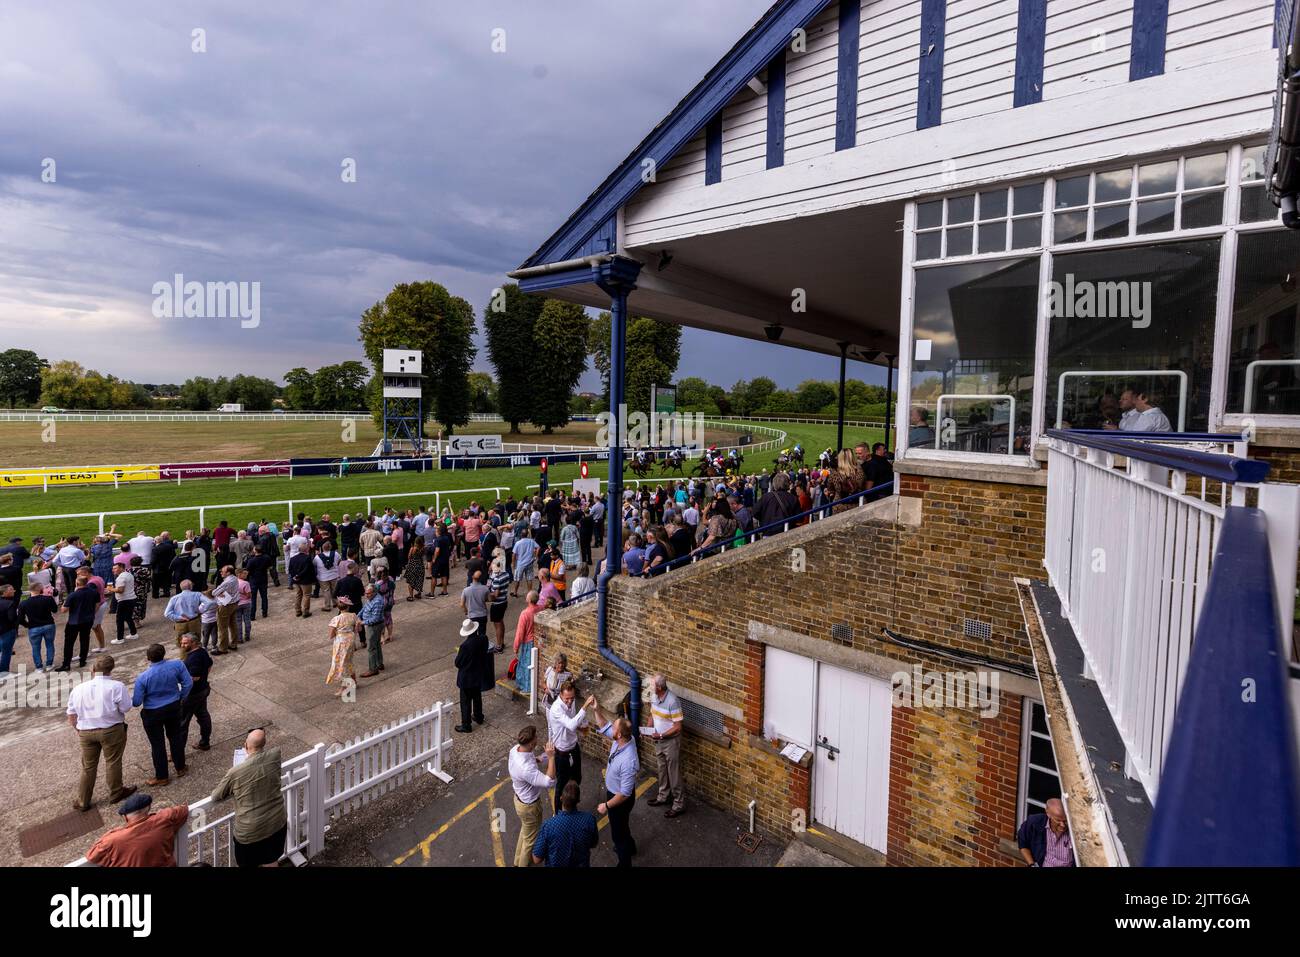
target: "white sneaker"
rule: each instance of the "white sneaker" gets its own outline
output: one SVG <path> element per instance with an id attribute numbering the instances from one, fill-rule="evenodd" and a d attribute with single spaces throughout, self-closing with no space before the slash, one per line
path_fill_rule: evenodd
<path id="1" fill-rule="evenodd" d="M 126 640 L 134 640 L 140 637 L 138 631 L 137 633 L 128 635 Z"/>
<path id="2" fill-rule="evenodd" d="M 116 638 L 110 640 L 110 644 L 115 645 L 125 644 L 126 639 L 122 638 Z"/>
<path id="3" fill-rule="evenodd" d="M 98 655 L 104 653 L 105 649 L 97 647 L 91 649 L 90 655 Z M 51 668 L 54 666 L 50 666 Z"/>

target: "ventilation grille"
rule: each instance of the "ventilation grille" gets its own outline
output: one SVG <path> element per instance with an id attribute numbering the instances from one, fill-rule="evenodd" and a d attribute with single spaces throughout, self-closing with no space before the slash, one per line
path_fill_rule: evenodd
<path id="1" fill-rule="evenodd" d="M 967 618 L 964 619 L 963 632 L 965 637 L 982 640 L 987 640 L 991 638 L 992 632 L 991 624 Z"/>
<path id="2" fill-rule="evenodd" d="M 842 645 L 851 646 L 853 639 L 853 629 L 848 625 L 844 623 L 833 623 L 831 629 L 831 637 L 834 642 Z"/>
<path id="3" fill-rule="evenodd" d="M 684 724 L 719 735 L 725 736 L 727 732 L 722 713 L 683 698 L 679 698 L 682 707 Z"/>

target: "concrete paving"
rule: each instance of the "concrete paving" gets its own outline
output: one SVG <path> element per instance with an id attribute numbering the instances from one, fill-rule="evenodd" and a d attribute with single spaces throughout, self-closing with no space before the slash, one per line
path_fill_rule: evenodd
<path id="1" fill-rule="evenodd" d="M 456 699 L 454 660 L 463 614 L 456 589 L 448 596 L 406 603 L 403 584 L 395 608 L 395 640 L 384 646 L 386 670 L 378 677 L 360 681 L 354 703 L 339 702 L 324 682 L 330 663 L 329 614 L 316 601 L 311 619 L 295 618 L 289 590 L 271 588 L 270 618 L 255 621 L 252 640 L 237 653 L 216 658 L 211 677 L 212 751 L 193 750 L 198 740 L 197 725 L 191 724 L 188 776 L 151 789 L 157 807 L 194 802 L 212 791 L 251 727 L 264 726 L 287 760 L 319 743 L 343 743 L 439 701 Z M 65 721 L 68 686 L 54 687 L 50 679 L 67 676 L 33 675 L 30 647 L 20 636 L 11 669 L 28 671 L 24 686 L 10 680 L 5 687 L 24 690 L 24 696 L 0 687 L 0 865 L 61 865 L 80 857 L 102 831 L 121 822 L 109 804 L 102 760 L 94 799 L 106 823 L 102 829 L 29 858 L 21 857 L 19 832 L 68 812 L 76 795 L 80 764 L 78 737 Z M 446 770 L 454 776 L 473 772 L 504 753 L 518 728 L 495 729 L 496 696 L 488 695 L 488 731 L 457 737 Z M 128 684 L 145 668 L 144 649 L 155 640 L 176 655 L 171 625 L 162 618 L 163 602 L 152 600 L 139 638 L 108 649 L 118 663 L 112 676 Z M 148 743 L 135 711 L 129 717 L 123 780 L 141 787 L 152 774 Z M 506 641 L 509 648 L 524 599 L 512 599 L 506 616 Z M 360 648 L 354 660 L 359 673 L 366 671 L 366 651 Z M 452 586 L 463 579 L 463 566 L 453 570 Z M 510 655 L 502 655 L 496 665 L 503 674 Z M 422 781 L 415 791 L 437 789 Z"/>

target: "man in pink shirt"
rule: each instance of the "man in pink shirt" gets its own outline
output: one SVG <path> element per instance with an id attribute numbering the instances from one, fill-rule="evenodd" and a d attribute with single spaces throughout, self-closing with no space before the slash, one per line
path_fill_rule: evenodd
<path id="1" fill-rule="evenodd" d="M 106 582 L 102 577 L 92 574 L 87 582 L 96 589 L 99 595 L 99 603 L 96 609 L 93 625 L 93 633 L 96 643 L 96 647 L 91 654 L 103 653 L 106 645 L 106 641 L 102 626 L 107 608 L 106 591 Z"/>

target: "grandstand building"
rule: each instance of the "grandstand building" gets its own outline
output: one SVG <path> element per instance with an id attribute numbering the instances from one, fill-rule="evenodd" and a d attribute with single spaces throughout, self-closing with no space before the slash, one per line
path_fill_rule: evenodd
<path id="1" fill-rule="evenodd" d="M 616 402 L 626 312 L 898 368 L 895 495 L 648 580 L 610 580 L 598 598 L 544 616 L 545 647 L 602 674 L 615 701 L 661 670 L 687 705 L 687 787 L 772 837 L 821 841 L 854 860 L 902 864 L 1016 864 L 1016 827 L 1049 798 L 1064 794 L 1079 864 L 1300 862 L 1294 710 L 1294 602 L 1300 438 L 1299 233 L 1284 229 L 1265 184 L 1277 65 L 1273 3 L 1258 0 L 779 0 L 514 274 L 524 289 L 612 311 Z M 899 675 L 982 675 L 986 708 L 959 707 L 941 694 L 898 696 Z M 1135 440 L 1133 414 L 1165 436 Z M 1238 704 L 1244 680 L 1258 682 L 1252 705 Z"/>

